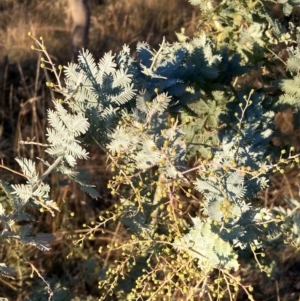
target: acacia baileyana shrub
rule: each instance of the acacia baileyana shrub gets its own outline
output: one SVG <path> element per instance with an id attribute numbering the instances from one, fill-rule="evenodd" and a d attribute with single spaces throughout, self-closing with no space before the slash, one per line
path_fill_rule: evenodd
<path id="1" fill-rule="evenodd" d="M 15 221 L 31 220 L 25 209 L 29 206 L 46 209 L 53 215 L 60 209 L 49 197 L 50 186 L 44 181 L 50 172 L 58 172 L 72 179 L 94 199 L 99 196 L 94 187 L 83 181 L 81 174 L 76 169 L 77 159 L 88 159 L 87 145 L 94 143 L 106 151 L 109 167 L 114 173 L 107 186 L 119 200 L 112 211 L 103 216 L 77 243 L 81 243 L 90 235 L 114 222 L 120 222 L 128 234 L 128 240 L 105 246 L 112 251 L 119 251 L 122 257 L 99 269 L 99 300 L 221 300 L 235 300 L 239 291 L 247 295 L 250 300 L 254 300 L 252 285 L 243 283 L 243 279 L 238 275 L 243 266 L 242 259 L 251 257 L 258 270 L 270 276 L 275 272 L 265 258 L 264 250 L 268 245 L 289 243 L 298 248 L 300 223 L 297 200 L 287 199 L 287 206 L 269 209 L 251 202 L 269 185 L 269 175 L 273 172 L 283 173 L 287 166 L 298 165 L 299 155 L 295 147 L 287 143 L 272 145 L 275 112 L 282 106 L 298 107 L 297 98 L 300 64 L 298 47 L 288 46 L 287 77 L 272 83 L 274 89 L 282 93 L 269 94 L 238 85 L 238 79 L 250 69 L 269 64 L 267 52 L 273 42 L 296 42 L 298 29 L 291 23 L 286 28 L 270 16 L 261 2 L 252 1 L 251 4 L 232 0 L 213 5 L 203 1 L 190 1 L 193 5 L 202 7 L 211 26 L 207 34 L 203 31 L 192 38 L 185 37 L 184 32 L 178 33 L 179 42 L 169 43 L 164 40 L 156 52 L 146 43 L 137 43 L 136 58 L 132 57 L 126 44 L 118 54 L 107 53 L 96 63 L 90 51 L 82 50 L 76 63 L 56 68 L 45 49 L 43 39 L 35 40 L 35 49 L 43 53 L 42 67 L 51 69 L 56 77 L 56 82 L 46 84 L 61 95 L 61 99 L 53 99 L 54 109 L 48 111 L 49 126 L 46 132 L 48 143 L 44 147 L 49 159 L 37 158 L 47 166 L 46 172 L 40 175 L 36 172 L 35 162 L 25 158 L 17 158 L 27 183 L 15 185 L 0 181 L 7 207 L 1 205 L 2 239 L 8 241 L 15 239 L 48 251 L 52 235 L 40 233 L 32 236 L 30 227 L 24 226 L 17 233 L 12 226 Z M 13 276 L 13 270 L 2 263 L 2 276 Z M 293 4 L 287 2 L 282 5 L 283 13 L 289 15 Z M 220 38 L 216 41 L 210 39 L 213 33 Z M 219 39 L 227 41 L 227 48 Z"/>

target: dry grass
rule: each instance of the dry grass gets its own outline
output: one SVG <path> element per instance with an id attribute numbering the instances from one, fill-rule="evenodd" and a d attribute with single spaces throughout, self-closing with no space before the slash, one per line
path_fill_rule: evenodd
<path id="1" fill-rule="evenodd" d="M 167 39 L 174 42 L 175 38 L 174 30 L 179 31 L 184 26 L 189 34 L 193 32 L 197 23 L 197 14 L 187 0 L 176 0 L 172 1 L 162 0 L 154 0 L 144 1 L 134 0 L 128 1 L 124 0 L 114 1 L 107 0 L 101 5 L 91 0 L 91 11 L 92 11 L 89 49 L 98 57 L 108 50 L 118 51 L 124 43 L 134 46 L 137 41 L 147 41 L 153 46 L 157 46 L 161 41 L 164 35 Z M 57 57 L 60 61 L 67 62 L 71 56 L 70 38 L 71 22 L 66 0 L 52 1 L 27 1 L 7 0 L 0 5 L 0 58 L 8 56 L 10 62 L 23 61 L 36 55 L 30 49 L 30 41 L 27 34 L 29 30 L 36 36 L 44 36 L 49 53 Z"/>
<path id="2" fill-rule="evenodd" d="M 104 7 L 98 7 L 98 12 L 92 16 L 91 39 L 90 48 L 97 53 L 110 50 L 119 50 L 124 42 L 133 48 L 138 41 L 147 41 L 151 46 L 156 46 L 161 42 L 164 35 L 168 41 L 175 41 L 175 31 L 180 31 L 180 27 L 185 27 L 187 34 L 192 35 L 195 29 L 199 15 L 185 0 L 165 1 L 153 0 L 147 1 L 106 1 L 109 3 Z"/>
<path id="3" fill-rule="evenodd" d="M 65 40 L 68 33 L 65 20 L 66 18 L 66 6 L 64 1 L 6 1 L 6 3 L 2 5 L 2 10 L 0 13 L 0 57 L 8 56 L 10 62 L 23 62 L 31 58 L 36 57 L 36 54 L 31 51 L 30 47 L 31 43 L 28 37 L 28 32 L 30 31 L 38 36 L 46 36 L 48 41 L 49 52 L 61 53 L 64 54 L 63 49 L 66 45 L 60 41 Z"/>

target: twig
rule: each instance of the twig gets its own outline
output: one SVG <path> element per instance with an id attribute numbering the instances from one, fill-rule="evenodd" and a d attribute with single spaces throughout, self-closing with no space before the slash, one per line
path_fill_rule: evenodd
<path id="1" fill-rule="evenodd" d="M 0 164 L 0 168 L 4 169 L 10 172 L 20 176 L 23 177 L 25 177 L 27 180 L 27 177 L 25 175 L 18 172 L 7 167 L 2 164 Z"/>
<path id="2" fill-rule="evenodd" d="M 27 261 L 27 262 L 31 267 L 33 271 L 37 273 L 38 277 L 45 283 L 47 287 L 47 291 L 49 295 L 48 301 L 54 300 L 51 298 L 55 295 L 54 294 L 49 284 L 43 277 L 33 264 Z"/>

